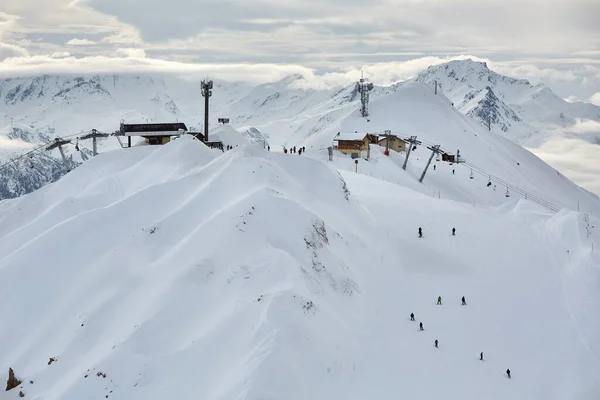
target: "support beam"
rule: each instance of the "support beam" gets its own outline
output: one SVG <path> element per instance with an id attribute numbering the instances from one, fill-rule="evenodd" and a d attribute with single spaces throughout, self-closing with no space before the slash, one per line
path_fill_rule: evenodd
<path id="1" fill-rule="evenodd" d="M 110 136 L 109 134 L 103 133 L 98 132 L 96 129 L 92 129 L 92 133 L 79 137 L 79 140 L 85 140 L 92 139 L 93 143 L 93 155 L 95 156 L 98 154 L 97 149 L 97 138 L 103 137 L 104 138 Z"/>
<path id="2" fill-rule="evenodd" d="M 440 150 L 440 145 L 436 145 L 432 147 L 428 147 L 432 152 L 432 153 L 424 170 L 419 180 L 420 183 L 422 183 L 433 158 L 436 154 L 442 153 Z"/>
<path id="3" fill-rule="evenodd" d="M 47 146 L 46 147 L 46 151 L 49 151 L 58 148 L 60 152 L 64 165 L 68 173 L 70 171 L 66 157 L 66 156 L 62 147 L 63 146 L 67 144 L 70 144 L 72 142 L 69 140 L 64 140 L 60 138 L 56 137 L 54 143 L 53 143 Z"/>
<path id="4" fill-rule="evenodd" d="M 405 142 L 409 144 L 409 145 L 403 166 L 402 165 L 403 170 L 406 170 L 407 165 L 413 146 L 418 145 L 422 144 L 420 143 L 422 142 L 418 141 L 416 136 L 412 136 L 408 139 L 403 139 Z"/>

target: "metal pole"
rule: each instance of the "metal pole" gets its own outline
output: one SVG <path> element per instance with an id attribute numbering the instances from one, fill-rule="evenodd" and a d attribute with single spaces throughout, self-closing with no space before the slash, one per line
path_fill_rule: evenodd
<path id="1" fill-rule="evenodd" d="M 209 125 L 208 127 L 209 121 L 209 96 L 205 94 L 205 106 L 204 121 L 205 141 L 208 142 L 209 138 Z"/>
<path id="2" fill-rule="evenodd" d="M 409 142 L 409 148 L 408 148 L 404 163 L 402 167 L 403 170 L 406 170 L 407 164 L 410 154 L 412 150 L 413 144 L 416 139 L 416 136 L 411 136 Z"/>
<path id="3" fill-rule="evenodd" d="M 63 149 L 61 144 L 61 146 L 58 146 L 59 148 L 60 153 L 63 160 L 63 162 L 67 171 L 69 171 L 68 163 Z"/>
<path id="4" fill-rule="evenodd" d="M 437 145 L 432 148 L 432 153 L 424 170 L 419 180 L 420 183 L 422 183 L 428 169 L 436 153 L 440 146 L 441 145 Z"/>
<path id="5" fill-rule="evenodd" d="M 97 154 L 97 140 L 95 135 L 93 138 L 93 155 L 96 156 Z"/>

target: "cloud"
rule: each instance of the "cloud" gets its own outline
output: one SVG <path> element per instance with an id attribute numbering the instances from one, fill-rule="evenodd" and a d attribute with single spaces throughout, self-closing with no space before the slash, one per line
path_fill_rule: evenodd
<path id="1" fill-rule="evenodd" d="M 105 64 L 95 68 L 105 71 L 108 66 L 126 70 L 136 60 L 126 60 L 123 66 L 119 66 L 127 57 L 148 59 L 143 68 L 164 68 L 164 72 L 186 68 L 160 61 L 200 62 L 218 67 L 227 64 L 235 66 L 247 64 L 282 65 L 285 71 L 290 65 L 306 67 L 328 82 L 340 82 L 356 75 L 356 71 L 364 68 L 376 81 L 389 82 L 413 75 L 417 65 L 423 64 L 425 58 L 442 59 L 468 54 L 476 54 L 485 58 L 491 68 L 508 75 L 551 84 L 562 97 L 575 96 L 585 98 L 600 90 L 600 72 L 593 64 L 600 65 L 600 34 L 595 16 L 600 14 L 600 3 L 596 0 L 523 0 L 518 3 L 504 0 L 323 0 L 316 2 L 296 0 L 169 0 L 44 0 L 3 0 L 0 15 L 0 60 L 37 57 L 45 71 L 51 64 L 57 70 L 73 69 L 78 63 L 88 69 L 91 58 Z M 65 60 L 65 65 L 46 63 L 43 59 L 60 52 L 70 52 L 77 60 Z M 8 68 L 22 62 L 13 60 L 0 68 L 7 75 Z M 116 56 L 118 61 L 102 58 Z M 134 53 L 118 49 L 136 49 Z"/>
<path id="2" fill-rule="evenodd" d="M 66 45 L 76 46 L 85 45 L 94 45 L 97 44 L 93 41 L 86 39 L 82 39 L 74 38 L 65 43 L 67 44 Z"/>
<path id="3" fill-rule="evenodd" d="M 590 97 L 589 102 L 598 106 L 600 106 L 600 92 L 598 92 L 596 93 Z"/>
<path id="4" fill-rule="evenodd" d="M 599 195 L 600 195 L 600 162 L 600 146 L 575 138 L 555 137 L 536 149 L 528 149 L 543 160 L 561 172 L 575 183 Z"/>
<path id="5" fill-rule="evenodd" d="M 580 102 L 582 100 L 575 96 L 572 95 L 564 99 L 566 101 L 570 103 Z"/>
<path id="6" fill-rule="evenodd" d="M 141 73 L 150 72 L 172 73 L 178 75 L 184 75 L 189 78 L 202 78 L 207 76 L 230 81 L 241 80 L 252 83 L 274 82 L 292 74 L 301 74 L 310 79 L 315 79 L 314 71 L 309 68 L 291 64 L 197 64 L 163 60 L 145 57 L 142 49 L 120 49 L 116 51 L 121 55 L 121 57 L 103 55 L 80 57 L 71 56 L 58 59 L 46 55 L 23 58 L 9 58 L 0 64 L 0 78 L 14 76 L 16 71 L 21 76 L 39 75 L 48 73 L 67 74 Z"/>

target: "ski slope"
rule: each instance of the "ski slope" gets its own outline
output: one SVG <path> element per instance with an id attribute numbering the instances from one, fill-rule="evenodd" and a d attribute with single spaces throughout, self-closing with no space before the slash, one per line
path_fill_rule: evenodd
<path id="1" fill-rule="evenodd" d="M 392 151 L 389 158 L 383 156 L 381 147 L 373 145 L 372 161 L 359 161 L 359 170 L 369 175 L 395 183 L 400 183 L 436 196 L 463 202 L 482 205 L 498 205 L 515 198 L 525 199 L 525 194 L 559 209 L 563 207 L 600 214 L 600 201 L 597 196 L 579 187 L 528 151 L 504 138 L 486 130 L 454 108 L 449 100 L 442 94 L 435 95 L 431 88 L 421 83 L 410 82 L 398 85 L 396 91 L 371 102 L 369 108 L 369 118 L 363 118 L 357 109 L 339 123 L 339 132 L 366 132 L 383 134 L 386 129 L 403 138 L 414 136 L 424 144 L 411 153 L 407 170 L 413 179 L 408 179 L 400 168 L 404 162 L 404 155 Z M 431 154 L 427 147 L 440 144 L 442 149 L 452 154 L 460 153 L 466 164 L 454 165 L 434 159 L 421 186 L 413 181 L 419 179 Z M 355 171 L 354 161 L 339 154 L 335 161 L 340 168 Z M 331 146 L 334 135 L 326 137 L 322 135 L 319 147 Z M 495 186 L 487 187 L 490 176 Z M 326 153 L 320 152 L 320 159 L 326 159 Z M 520 188 L 521 194 L 516 193 L 512 188 Z M 507 188 L 511 197 L 506 199 Z M 469 178 L 473 169 L 473 179 Z"/>
<path id="2" fill-rule="evenodd" d="M 17 399 L 20 389 L 31 399 L 215 399 L 219 400 L 417 398 L 592 400 L 600 397 L 600 320 L 600 274 L 597 237 L 586 234 L 598 219 L 564 209 L 556 215 L 530 202 L 514 200 L 495 207 L 434 198 L 422 190 L 349 171 L 333 162 L 319 161 L 317 154 L 302 156 L 265 151 L 260 145 L 241 145 L 226 153 L 209 149 L 187 136 L 163 146 L 141 146 L 109 152 L 94 158 L 56 182 L 21 198 L 0 202 L 0 374 L 11 368 L 24 383 L 12 392 L 0 392 L 0 399 Z M 423 333 L 408 317 L 412 311 L 424 325 Z M 424 239 L 417 238 L 417 227 L 423 227 Z M 443 297 L 443 306 L 434 305 L 438 295 Z M 508 367 L 513 372 L 510 380 L 503 374 Z M 414 181 L 409 170 L 404 181 Z M 464 294 L 469 305 L 459 305 Z"/>

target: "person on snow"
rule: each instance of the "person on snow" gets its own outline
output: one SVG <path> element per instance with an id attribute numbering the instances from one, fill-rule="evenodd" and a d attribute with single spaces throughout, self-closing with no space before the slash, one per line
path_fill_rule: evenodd
<path id="1" fill-rule="evenodd" d="M 442 305 L 442 299 L 440 295 L 437 300 L 437 305 Z"/>
<path id="2" fill-rule="evenodd" d="M 453 227 L 452 230 L 452 235 L 455 236 L 456 229 Z"/>
<path id="3" fill-rule="evenodd" d="M 481 352 L 480 355 L 480 360 L 483 360 L 483 352 Z"/>
<path id="4" fill-rule="evenodd" d="M 436 348 L 438 348 L 438 340 L 436 339 L 434 343 Z"/>
<path id="5" fill-rule="evenodd" d="M 453 168 L 452 173 L 454 175 L 455 175 L 455 171 Z"/>
<path id="6" fill-rule="evenodd" d="M 270 151 L 270 145 L 268 145 L 267 148 L 268 151 Z"/>
<path id="7" fill-rule="evenodd" d="M 466 300 L 464 296 L 463 296 L 461 300 L 462 300 L 462 304 L 463 306 L 466 305 Z"/>
<path id="8" fill-rule="evenodd" d="M 506 373 L 509 379 L 511 378 L 511 373 L 509 368 L 508 370 L 507 368 Z"/>
<path id="9" fill-rule="evenodd" d="M 433 168 L 435 172 L 436 168 L 436 165 L 434 163 L 434 168 Z"/>
<path id="10" fill-rule="evenodd" d="M 420 331 L 423 331 L 424 330 L 423 325 L 422 321 L 421 323 L 420 321 L 420 329 L 419 327 Z"/>
<path id="11" fill-rule="evenodd" d="M 419 226 L 418 231 L 419 238 L 422 238 L 422 228 L 420 227 Z"/>
<path id="12" fill-rule="evenodd" d="M 415 313 L 411 313 L 410 315 L 410 319 L 411 321 L 415 321 L 414 314 Z"/>

